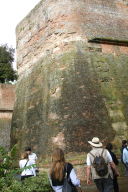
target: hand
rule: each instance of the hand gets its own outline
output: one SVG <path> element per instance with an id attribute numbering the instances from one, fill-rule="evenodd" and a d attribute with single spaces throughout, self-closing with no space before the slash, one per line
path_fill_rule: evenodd
<path id="1" fill-rule="evenodd" d="M 76 187 L 77 191 L 78 192 L 82 192 L 82 191 L 81 187 Z"/>
<path id="2" fill-rule="evenodd" d="M 116 177 L 120 176 L 120 174 L 118 170 L 116 169 L 117 170 L 113 170 L 113 175 Z"/>
<path id="3" fill-rule="evenodd" d="M 91 179 L 87 179 L 87 183 L 89 186 L 92 182 L 92 180 Z"/>
<path id="4" fill-rule="evenodd" d="M 115 174 L 117 177 L 121 175 L 120 174 L 118 170 L 117 170 Z"/>

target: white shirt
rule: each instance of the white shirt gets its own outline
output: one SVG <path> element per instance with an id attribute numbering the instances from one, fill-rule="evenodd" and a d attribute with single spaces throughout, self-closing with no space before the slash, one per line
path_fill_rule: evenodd
<path id="1" fill-rule="evenodd" d="M 89 154 L 88 152 L 87 157 L 86 163 L 87 161 L 87 166 L 91 168 L 91 176 L 93 180 L 103 178 L 108 178 L 109 174 L 110 175 L 112 179 L 113 177 L 113 175 L 112 170 L 110 164 L 112 162 L 113 162 L 112 158 L 110 154 L 107 149 L 104 149 L 104 153 L 103 150 L 103 148 L 93 148 L 90 152 Z M 91 153 L 95 156 L 100 156 L 102 154 L 105 159 L 105 161 L 107 164 L 108 168 L 108 172 L 105 176 L 101 177 L 97 174 L 95 169 L 93 165 L 94 157 L 90 154 Z M 103 152 L 103 154 L 101 153 Z"/>
<path id="2" fill-rule="evenodd" d="M 107 151 L 107 162 L 112 162 L 113 161 L 111 156 L 108 150 Z M 87 166 L 91 166 L 91 161 L 89 155 L 87 153 L 87 159 L 86 160 Z"/>
<path id="3" fill-rule="evenodd" d="M 22 169 L 24 168 L 24 170 L 22 171 L 21 176 L 25 176 L 25 175 L 33 175 L 36 176 L 35 169 L 31 165 L 33 164 L 29 161 L 27 159 L 24 159 L 19 161 L 19 167 Z M 28 167 L 29 165 L 30 167 Z M 28 167 L 28 170 L 27 167 Z M 28 161 L 28 162 L 27 161 Z M 27 163 L 27 164 L 26 164 Z M 26 166 L 25 165 L 26 165 Z"/>
<path id="4" fill-rule="evenodd" d="M 125 147 L 123 150 L 123 161 L 125 164 L 128 163 L 128 148 L 126 149 Z"/>
<path id="5" fill-rule="evenodd" d="M 74 169 L 72 169 L 69 176 L 73 185 L 76 186 L 80 186 L 80 181 L 77 177 Z M 62 187 L 64 186 L 52 186 L 52 183 L 50 179 L 50 181 L 51 185 L 54 191 L 57 192 L 62 192 Z"/>
<path id="6" fill-rule="evenodd" d="M 32 164 L 36 164 L 37 156 L 35 153 L 31 153 L 29 156 L 29 160 Z"/>

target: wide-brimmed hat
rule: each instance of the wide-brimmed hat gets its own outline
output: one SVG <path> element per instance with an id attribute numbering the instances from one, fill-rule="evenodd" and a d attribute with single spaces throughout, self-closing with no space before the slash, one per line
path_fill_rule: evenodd
<path id="1" fill-rule="evenodd" d="M 103 146 L 98 137 L 95 137 L 91 140 L 93 141 L 88 141 L 89 144 L 95 147 L 102 147 Z"/>

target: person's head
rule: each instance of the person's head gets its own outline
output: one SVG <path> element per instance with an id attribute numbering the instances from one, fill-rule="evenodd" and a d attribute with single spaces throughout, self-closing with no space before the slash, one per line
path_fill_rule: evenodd
<path id="1" fill-rule="evenodd" d="M 106 148 L 109 152 L 110 151 L 113 149 L 113 145 L 110 143 L 109 142 L 106 146 Z"/>
<path id="2" fill-rule="evenodd" d="M 61 181 L 63 179 L 64 175 L 64 171 L 65 159 L 63 150 L 59 148 L 57 148 L 53 151 L 52 156 L 52 166 L 50 172 L 51 177 L 52 177 Z"/>
<path id="3" fill-rule="evenodd" d="M 88 142 L 91 146 L 95 148 L 99 148 L 103 146 L 98 137 L 95 137 L 91 140 L 93 141 L 88 141 Z"/>
<path id="4" fill-rule="evenodd" d="M 127 140 L 122 140 L 122 147 L 128 146 L 127 145 Z"/>
<path id="5" fill-rule="evenodd" d="M 23 152 L 21 155 L 21 159 L 28 159 L 28 156 L 27 152 Z"/>
<path id="6" fill-rule="evenodd" d="M 52 156 L 52 162 L 65 162 L 64 153 L 62 149 L 58 148 L 57 148 L 53 151 Z"/>
<path id="7" fill-rule="evenodd" d="M 31 147 L 27 147 L 26 146 L 25 151 L 28 155 L 31 154 Z"/>

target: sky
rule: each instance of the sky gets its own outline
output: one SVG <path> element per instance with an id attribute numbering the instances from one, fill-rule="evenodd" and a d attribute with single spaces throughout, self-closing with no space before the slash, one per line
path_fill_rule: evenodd
<path id="1" fill-rule="evenodd" d="M 15 30 L 16 26 L 35 6 L 41 0 L 0 0 L 0 45 L 5 44 L 6 44 L 10 47 L 15 48 L 16 46 L 16 41 Z M 15 63 L 14 61 L 14 68 L 16 68 Z"/>

